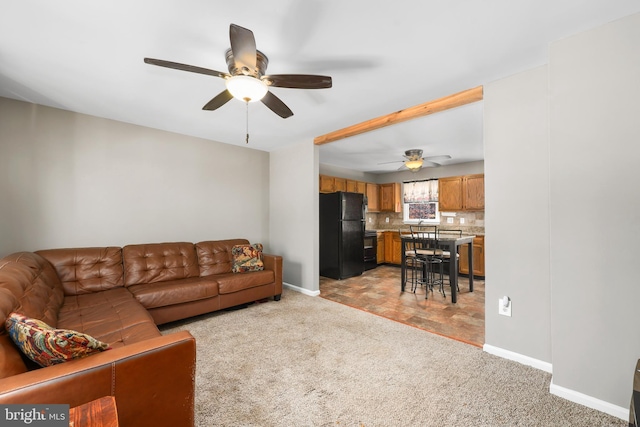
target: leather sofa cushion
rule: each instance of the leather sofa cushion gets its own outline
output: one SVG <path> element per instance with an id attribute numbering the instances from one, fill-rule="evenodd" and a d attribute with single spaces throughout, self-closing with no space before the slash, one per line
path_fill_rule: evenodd
<path id="1" fill-rule="evenodd" d="M 3 258 L 0 262 L 0 320 L 0 372 L 0 379 L 30 370 L 25 359 L 16 345 L 11 341 L 5 328 L 6 319 L 13 311 L 41 320 L 50 325 L 55 326 L 58 321 L 58 312 L 63 303 L 64 297 L 63 287 L 52 266 L 42 256 L 29 252 L 19 252 Z"/>
<path id="2" fill-rule="evenodd" d="M 200 300 L 218 296 L 218 284 L 215 280 L 197 277 L 173 281 L 167 281 L 163 282 L 134 285 L 128 287 L 128 289 L 142 305 L 147 309 L 162 307 Z"/>
<path id="3" fill-rule="evenodd" d="M 37 254 L 29 252 L 19 252 L 3 258 L 0 265 L 0 293 L 2 297 L 0 301 L 0 321 L 3 326 L 9 314 L 14 311 L 18 312 L 23 315 L 41 320 L 54 327 L 57 325 L 59 311 L 64 299 L 63 287 L 53 267 L 44 258 Z"/>
<path id="4" fill-rule="evenodd" d="M 70 329 L 85 333 L 101 341 L 108 343 L 111 347 L 115 348 L 141 341 L 161 335 L 149 313 L 133 296 L 126 288 L 115 288 L 103 292 L 70 296 L 66 297 L 59 314 L 59 328 Z"/>
<path id="5" fill-rule="evenodd" d="M 275 280 L 274 272 L 271 270 L 263 270 L 261 271 L 257 271 L 241 273 L 231 273 L 215 276 L 215 280 L 219 283 L 219 294 L 229 294 L 251 288 L 273 283 Z"/>
<path id="6" fill-rule="evenodd" d="M 229 240 L 207 241 L 200 242 L 195 244 L 198 259 L 200 274 L 201 277 L 227 273 L 231 273 L 233 264 L 232 249 L 234 245 L 245 245 L 250 243 L 245 239 L 227 239 Z"/>
<path id="7" fill-rule="evenodd" d="M 124 246 L 123 251 L 123 258 L 125 274 L 124 278 L 125 286 L 182 279 L 199 276 L 199 271 L 196 253 L 193 243 L 183 242 L 173 243 L 143 244 Z"/>
<path id="8" fill-rule="evenodd" d="M 122 249 L 118 247 L 99 247 L 97 248 L 55 249 L 36 251 L 53 265 L 63 285 L 66 295 L 76 295 L 95 292 L 124 286 L 123 278 Z"/>
<path id="9" fill-rule="evenodd" d="M 0 379 L 23 373 L 28 371 L 27 363 L 29 363 L 24 355 L 19 350 L 3 327 L 3 332 L 0 336 Z M 34 363 L 31 361 L 30 365 Z"/>

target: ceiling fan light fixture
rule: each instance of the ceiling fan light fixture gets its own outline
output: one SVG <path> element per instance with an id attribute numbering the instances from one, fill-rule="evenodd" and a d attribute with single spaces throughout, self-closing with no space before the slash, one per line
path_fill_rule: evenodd
<path id="1" fill-rule="evenodd" d="M 234 98 L 247 102 L 253 102 L 261 100 L 266 95 L 268 88 L 266 84 L 261 80 L 254 77 L 242 75 L 237 75 L 226 79 L 225 84 L 228 91 L 232 94 Z"/>
<path id="2" fill-rule="evenodd" d="M 423 163 L 423 159 L 419 159 L 415 160 L 409 160 L 405 162 L 405 165 L 410 171 L 415 172 L 419 171 L 422 167 Z"/>

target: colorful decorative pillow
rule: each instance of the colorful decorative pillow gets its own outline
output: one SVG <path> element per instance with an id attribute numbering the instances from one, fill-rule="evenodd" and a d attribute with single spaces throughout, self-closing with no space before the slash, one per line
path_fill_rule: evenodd
<path id="1" fill-rule="evenodd" d="M 252 271 L 259 271 L 264 269 L 263 256 L 262 257 L 263 245 L 259 243 L 251 245 L 234 245 L 232 249 L 232 255 L 233 261 L 232 268 L 232 272 L 236 273 L 240 273 Z"/>
<path id="2" fill-rule="evenodd" d="M 5 323 L 7 331 L 14 342 L 27 357 L 43 367 L 58 364 L 73 359 L 80 358 L 109 349 L 109 345 L 83 333 L 70 330 L 56 329 L 39 320 L 30 318 L 14 312 L 10 314 Z"/>

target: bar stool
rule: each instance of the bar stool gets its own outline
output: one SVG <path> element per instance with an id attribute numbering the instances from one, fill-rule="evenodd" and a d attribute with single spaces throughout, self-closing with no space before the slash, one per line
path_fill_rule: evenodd
<path id="1" fill-rule="evenodd" d="M 404 262 L 401 267 L 404 272 L 404 278 L 405 282 L 402 284 L 404 288 L 408 281 L 411 285 L 411 291 L 415 293 L 418 284 L 419 284 L 423 281 L 424 273 L 424 258 L 416 256 L 416 245 L 413 236 L 408 242 L 404 241 L 402 250 L 404 251 Z M 399 233 L 402 241 L 403 232 L 399 229 Z"/>
<path id="2" fill-rule="evenodd" d="M 442 249 L 438 248 L 437 241 L 437 228 L 434 226 L 428 226 L 428 232 L 424 227 L 418 227 L 410 226 L 414 248 L 415 256 L 420 262 L 423 269 L 420 283 L 425 285 L 425 299 L 428 298 L 428 291 L 433 291 L 433 287 L 438 286 L 441 293 L 446 297 L 444 289 Z"/>

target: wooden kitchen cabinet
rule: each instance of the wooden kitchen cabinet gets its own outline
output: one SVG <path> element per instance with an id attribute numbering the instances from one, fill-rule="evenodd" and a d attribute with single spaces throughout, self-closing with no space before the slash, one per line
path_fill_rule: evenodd
<path id="1" fill-rule="evenodd" d="M 439 211 L 467 211 L 484 210 L 484 174 L 477 174 L 471 175 L 440 178 L 438 183 L 439 201 Z"/>
<path id="2" fill-rule="evenodd" d="M 380 192 L 380 212 L 402 212 L 402 205 L 400 185 L 399 183 L 390 183 L 386 184 L 379 184 Z"/>
<path id="3" fill-rule="evenodd" d="M 366 183 L 366 192 L 368 203 L 367 208 L 369 212 L 380 212 L 379 193 L 379 185 L 371 183 Z"/>
<path id="4" fill-rule="evenodd" d="M 349 192 L 359 193 L 364 195 L 365 193 L 366 195 L 366 183 L 364 182 L 346 179 L 346 191 Z"/>
<path id="5" fill-rule="evenodd" d="M 401 265 L 402 249 L 402 245 L 401 238 L 399 232 L 393 232 L 392 241 L 392 252 L 391 263 L 398 265 Z"/>
<path id="6" fill-rule="evenodd" d="M 462 176 L 455 176 L 457 177 L 440 178 L 438 182 L 438 193 L 439 211 L 459 211 L 463 210 L 462 192 Z"/>
<path id="7" fill-rule="evenodd" d="M 354 180 L 319 174 L 319 193 L 331 193 L 339 191 L 355 192 L 356 193 L 366 194 L 367 188 L 367 183 Z"/>
<path id="8" fill-rule="evenodd" d="M 331 193 L 335 192 L 335 178 L 331 176 L 321 175 L 319 175 L 319 192 L 322 193 Z"/>
<path id="9" fill-rule="evenodd" d="M 402 246 L 400 237 L 399 232 L 387 231 L 384 238 L 384 259 L 386 263 L 399 265 L 401 264 Z"/>
<path id="10" fill-rule="evenodd" d="M 480 277 L 484 278 L 485 274 L 484 244 L 485 236 L 475 236 L 473 243 L 473 273 L 474 277 Z M 469 274 L 468 245 L 461 245 L 459 248 L 459 273 L 467 275 Z"/>
<path id="11" fill-rule="evenodd" d="M 463 202 L 465 210 L 484 210 L 484 174 L 479 174 L 477 175 L 470 175 L 463 177 Z"/>
<path id="12" fill-rule="evenodd" d="M 380 264 L 385 263 L 385 232 L 378 232 L 377 235 L 377 255 L 376 253 L 377 260 L 377 264 Z"/>

